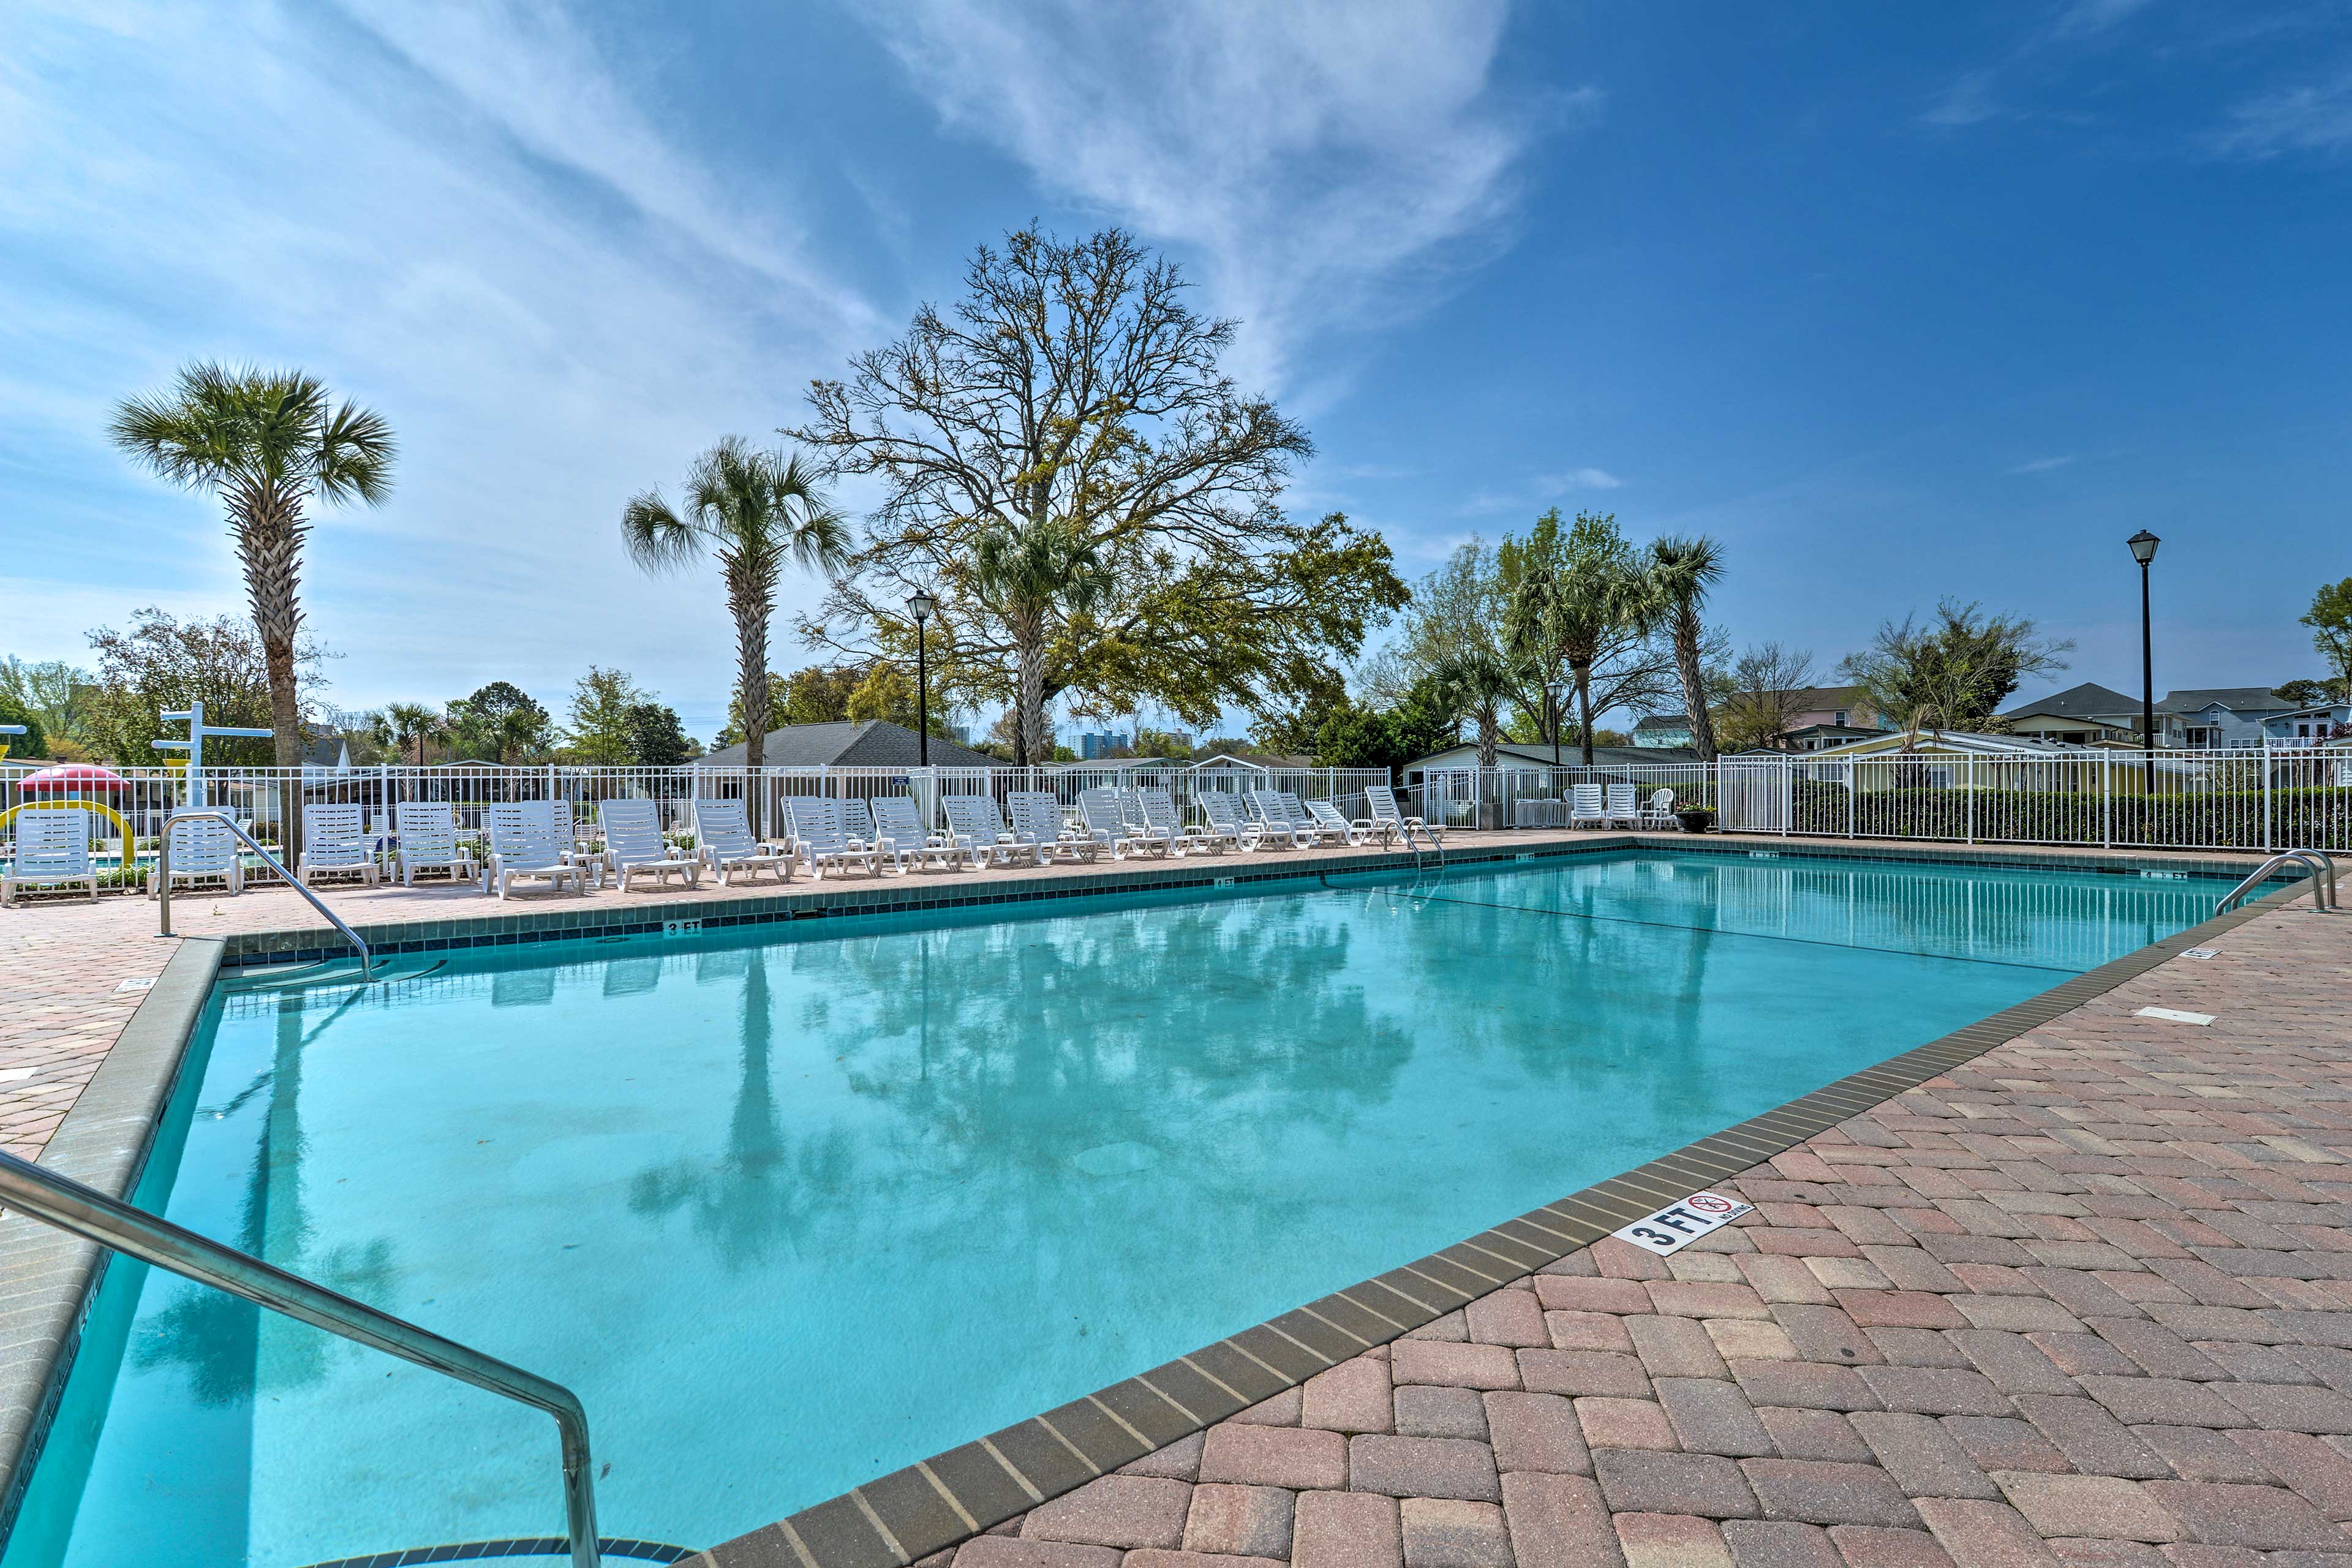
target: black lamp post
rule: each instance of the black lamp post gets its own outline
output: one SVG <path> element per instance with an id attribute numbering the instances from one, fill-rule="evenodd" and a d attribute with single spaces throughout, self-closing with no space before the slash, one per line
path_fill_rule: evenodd
<path id="1" fill-rule="evenodd" d="M 1555 769 L 1561 765 L 1560 750 L 1562 707 L 1566 683 L 1555 680 L 1546 682 L 1545 689 L 1550 711 L 1550 722 Z"/>
<path id="2" fill-rule="evenodd" d="M 919 765 L 928 767 L 928 697 L 926 626 L 937 607 L 935 600 L 928 592 L 919 591 L 908 599 L 908 608 L 918 627 L 918 652 L 919 672 L 918 696 Z"/>
<path id="3" fill-rule="evenodd" d="M 2142 576 L 2144 792 L 2152 798 L 2156 791 L 2153 757 L 2155 732 L 2153 709 L 2152 659 L 2150 625 L 2149 567 L 2160 542 L 2159 538 L 2143 528 L 2126 542 L 2140 568 Z"/>

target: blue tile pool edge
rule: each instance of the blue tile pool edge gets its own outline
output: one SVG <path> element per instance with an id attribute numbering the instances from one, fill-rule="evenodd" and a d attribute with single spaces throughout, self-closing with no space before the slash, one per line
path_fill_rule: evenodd
<path id="1" fill-rule="evenodd" d="M 1360 1349 L 1389 1341 L 1599 1237 L 1662 1200 L 1735 1173 L 2090 998 L 2302 891 L 2300 868 L 2273 877 L 2287 887 L 2067 982 L 1970 1026 L 1409 1265 L 992 1436 L 884 1477 L 710 1550 L 713 1568 L 899 1568 L 1292 1386 Z M 216 980 L 234 968 L 347 957 L 349 946 L 302 947 L 331 933 L 299 930 L 184 939 L 43 1152 L 42 1163 L 118 1197 L 136 1189 Z M 5 1544 L 54 1417 L 104 1268 L 103 1250 L 15 1215 L 0 1215 L 0 1275 L 16 1295 L 0 1321 L 0 1545 Z M 988 892 L 984 883 L 928 888 L 894 883 L 686 906 L 705 930 L 839 915 L 898 913 L 1140 891 L 1319 881 L 1327 875 L 1409 869 L 1429 862 L 1411 852 L 1324 852 L 1311 860 L 1154 862 L 1131 871 L 1087 871 Z M 1749 837 L 1613 834 L 1447 853 L 1448 868 L 1649 850 L 2015 868 L 2242 874 L 2243 862 L 2080 849 L 1895 846 L 1842 840 L 1778 840 L 1765 852 Z M 561 909 L 360 929 L 379 955 L 659 932 L 658 906 Z M 1087 1444 L 1115 1453 L 1134 1440 L 1149 1445 L 1093 1469 Z M 982 1477 L 954 1489 L 943 1476 Z"/>

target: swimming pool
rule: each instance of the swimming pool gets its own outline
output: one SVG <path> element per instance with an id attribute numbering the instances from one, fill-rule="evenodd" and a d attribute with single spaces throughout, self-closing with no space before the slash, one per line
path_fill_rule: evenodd
<path id="1" fill-rule="evenodd" d="M 594 1420 L 604 1531 L 704 1546 L 1388 1268 L 1921 1043 L 2203 918 L 2210 884 L 1941 865 L 1630 852 L 1403 879 L 1376 875 L 1223 891 L 1099 897 L 974 911 L 813 921 L 689 938 L 464 952 L 372 987 L 222 988 L 141 1196 L 183 1222 L 573 1387 Z M 551 1531 L 559 1516 L 552 1434 L 539 1415 L 167 1277 L 119 1266 L 110 1276 L 4 1563 L 303 1564 L 348 1554 Z"/>

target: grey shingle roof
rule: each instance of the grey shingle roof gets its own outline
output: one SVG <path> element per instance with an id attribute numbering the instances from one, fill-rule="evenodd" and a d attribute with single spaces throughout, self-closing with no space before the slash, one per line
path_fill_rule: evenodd
<path id="1" fill-rule="evenodd" d="M 2015 705 L 2003 716 L 2014 719 L 2030 714 L 2043 714 L 2086 721 L 2138 711 L 2137 700 L 2095 683 L 2085 682 L 2038 701 Z"/>
<path id="2" fill-rule="evenodd" d="M 2298 705 L 2277 697 L 2267 688 L 2238 688 L 2234 689 L 2182 689 L 2170 691 L 2158 706 L 2159 711 L 2177 713 L 2197 712 L 2217 704 L 2235 712 L 2280 712 L 2291 710 Z"/>
<path id="3" fill-rule="evenodd" d="M 763 763 L 775 767 L 851 766 L 905 767 L 918 765 L 920 738 L 913 729 L 884 720 L 784 726 L 767 734 L 763 749 Z M 1003 760 L 934 735 L 929 742 L 929 758 L 933 766 L 969 767 L 1003 765 Z M 740 743 L 710 752 L 699 761 L 713 766 L 743 766 L 748 748 Z"/>

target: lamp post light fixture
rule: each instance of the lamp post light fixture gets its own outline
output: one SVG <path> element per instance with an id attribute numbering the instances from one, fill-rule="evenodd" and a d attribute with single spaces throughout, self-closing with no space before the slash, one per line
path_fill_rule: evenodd
<path id="1" fill-rule="evenodd" d="M 1565 683 L 1557 679 L 1546 682 L 1545 689 L 1549 709 L 1555 768 L 1561 766 L 1560 747 Z"/>
<path id="2" fill-rule="evenodd" d="M 918 627 L 918 658 L 919 668 L 918 698 L 919 765 L 928 768 L 928 690 L 926 634 L 927 623 L 936 610 L 936 599 L 928 592 L 919 590 L 908 599 L 908 608 Z"/>
<path id="3" fill-rule="evenodd" d="M 2143 528 L 2126 542 L 2140 568 L 2142 593 L 2144 793 L 2152 799 L 2155 794 L 2153 698 L 2149 567 L 2160 542 L 2159 537 Z"/>

